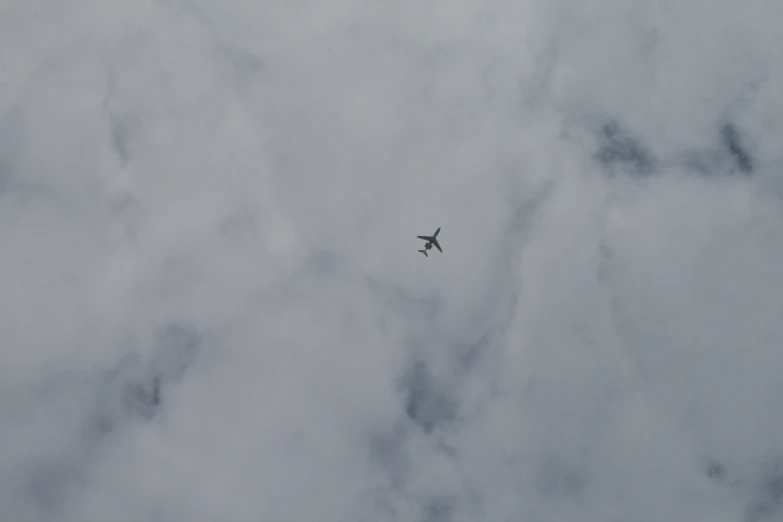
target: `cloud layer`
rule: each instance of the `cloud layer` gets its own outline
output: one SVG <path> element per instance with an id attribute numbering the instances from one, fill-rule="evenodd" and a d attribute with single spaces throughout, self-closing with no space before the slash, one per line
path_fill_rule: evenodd
<path id="1" fill-rule="evenodd" d="M 783 389 L 783 282 L 781 8 L 766 1 L 653 3 L 544 1 L 376 2 L 132 1 L 15 2 L 0 6 L 0 347 L 0 515 L 14 521 L 310 521 L 699 520 L 763 522 L 783 515 L 783 417 L 778 406 Z M 421 257 L 416 237 L 439 228 L 443 252 Z"/>

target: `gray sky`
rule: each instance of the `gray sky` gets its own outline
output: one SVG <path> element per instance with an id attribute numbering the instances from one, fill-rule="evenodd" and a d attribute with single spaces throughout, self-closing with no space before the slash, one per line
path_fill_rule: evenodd
<path id="1" fill-rule="evenodd" d="M 0 2 L 0 518 L 20 522 L 157 522 L 570 521 L 578 522 L 692 520 L 762 522 L 783 517 L 783 320 L 783 67 L 783 4 L 761 0 L 654 2 L 534 0 L 332 2 L 231 0 L 150 1 Z M 417 237 L 440 228 L 443 252 L 421 257 Z"/>

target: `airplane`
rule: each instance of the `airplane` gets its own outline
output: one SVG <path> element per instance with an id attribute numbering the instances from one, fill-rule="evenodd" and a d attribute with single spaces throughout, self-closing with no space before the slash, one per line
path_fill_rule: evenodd
<path id="1" fill-rule="evenodd" d="M 428 252 L 434 244 L 440 252 L 443 252 L 436 238 L 442 228 L 439 227 L 432 236 L 417 236 L 417 238 L 422 239 L 427 241 L 425 248 L 417 251 L 423 253 L 428 258 Z"/>

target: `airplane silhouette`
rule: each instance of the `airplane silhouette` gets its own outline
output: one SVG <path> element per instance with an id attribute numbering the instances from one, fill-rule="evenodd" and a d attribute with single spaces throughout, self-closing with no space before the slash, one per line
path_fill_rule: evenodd
<path id="1" fill-rule="evenodd" d="M 439 227 L 432 236 L 417 236 L 417 238 L 422 239 L 427 241 L 425 248 L 417 251 L 423 253 L 428 258 L 428 250 L 430 250 L 434 244 L 439 251 L 442 252 L 442 250 L 436 238 L 442 228 Z"/>

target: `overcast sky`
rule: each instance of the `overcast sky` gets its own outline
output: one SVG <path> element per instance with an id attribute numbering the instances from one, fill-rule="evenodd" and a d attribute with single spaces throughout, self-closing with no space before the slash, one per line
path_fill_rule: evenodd
<path id="1" fill-rule="evenodd" d="M 17 522 L 238 522 L 771 521 L 783 518 L 783 50 L 783 3 L 766 0 L 697 0 L 647 2 L 554 0 L 334 0 L 2 1 L 0 15 L 0 519 Z M 443 252 L 415 252 L 438 226 Z"/>

